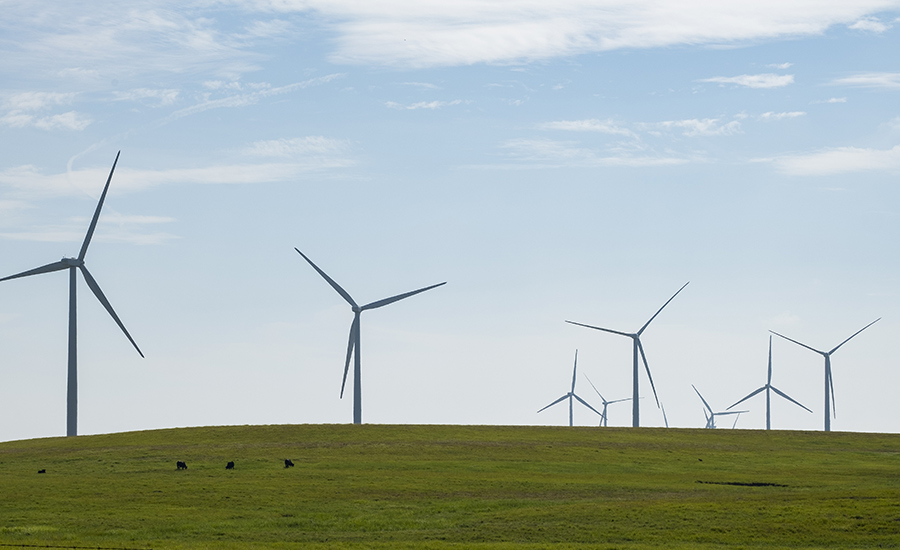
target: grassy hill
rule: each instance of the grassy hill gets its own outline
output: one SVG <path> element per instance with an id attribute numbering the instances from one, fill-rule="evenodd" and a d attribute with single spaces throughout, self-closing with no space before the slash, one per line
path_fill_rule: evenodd
<path id="1" fill-rule="evenodd" d="M 834 548 L 900 547 L 900 435 L 777 431 L 535 427 L 330 425 L 190 428 L 0 443 L 0 545 L 53 545 L 165 549 L 302 547 L 307 548 L 708 548 Z M 176 470 L 176 460 L 186 461 L 188 470 Z M 284 469 L 284 458 L 291 458 L 297 467 Z M 224 469 L 227 461 L 235 461 L 234 471 Z"/>

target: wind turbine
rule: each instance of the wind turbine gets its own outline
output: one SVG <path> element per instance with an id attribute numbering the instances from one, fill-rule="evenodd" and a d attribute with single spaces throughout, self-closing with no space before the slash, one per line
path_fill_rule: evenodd
<path id="1" fill-rule="evenodd" d="M 608 418 L 607 413 L 609 403 L 610 404 L 627 401 L 633 398 L 627 398 L 609 401 L 605 400 L 605 398 L 600 393 L 590 379 L 585 375 L 585 376 L 592 387 L 599 397 L 600 397 L 603 404 L 603 408 L 601 422 L 600 426 L 604 427 L 608 427 Z"/>
<path id="2" fill-rule="evenodd" d="M 660 407 L 658 398 L 640 338 L 643 332 L 661 311 L 687 286 L 688 282 L 679 289 L 636 333 L 627 333 L 605 328 L 588 325 L 567 320 L 566 322 L 572 324 L 606 332 L 632 338 L 633 344 L 633 427 L 640 427 L 639 400 L 639 370 L 638 353 L 641 356 L 649 378 L 658 407 Z"/>
<path id="3" fill-rule="evenodd" d="M 771 409 L 770 390 L 773 391 L 784 398 L 792 402 L 811 413 L 812 411 L 789 396 L 771 385 L 772 371 L 772 337 L 770 334 L 769 341 L 768 364 L 768 375 L 767 384 L 751 393 L 726 409 L 729 410 L 744 401 L 765 390 L 767 402 L 766 415 L 766 430 L 771 430 Z"/>
<path id="4" fill-rule="evenodd" d="M 831 366 L 831 355 L 850 340 L 879 320 L 878 318 L 861 329 L 839 344 L 839 345 L 827 352 L 815 349 L 800 342 L 792 339 L 773 331 L 769 331 L 774 334 L 823 356 L 825 360 L 825 431 L 831 431 L 831 420 L 832 408 L 834 404 L 834 396 Z"/>
<path id="5" fill-rule="evenodd" d="M 714 412 L 707 402 L 700 393 L 695 386 L 692 385 L 705 407 L 704 413 L 707 419 L 706 428 L 712 429 L 716 428 L 715 421 L 715 416 L 723 416 L 735 414 L 740 415 L 740 414 L 750 412 L 746 410 L 742 411 L 732 411 Z M 736 417 L 733 427 L 736 426 L 737 419 Z M 708 409 L 709 414 L 705 413 Z"/>
<path id="6" fill-rule="evenodd" d="M 575 355 L 575 361 L 573 369 L 573 375 L 571 388 L 569 392 L 546 406 L 537 411 L 539 413 L 548 408 L 564 400 L 568 399 L 569 403 L 569 426 L 573 427 L 573 398 L 577 400 L 585 406 L 599 415 L 604 416 L 589 404 L 576 394 L 574 392 L 576 380 L 577 362 L 577 349 Z"/>
<path id="7" fill-rule="evenodd" d="M 80 270 L 88 286 L 143 359 L 143 354 L 113 309 L 97 283 L 88 270 L 85 264 L 85 257 L 96 227 L 119 156 L 119 151 L 110 172 L 77 258 L 63 258 L 59 261 L 0 279 L 0 282 L 23 277 L 69 269 L 69 308 L 68 341 L 67 396 L 67 436 L 77 436 L 77 331 L 76 298 L 76 272 Z"/>
<path id="8" fill-rule="evenodd" d="M 440 283 L 370 303 L 360 307 L 347 292 L 297 248 L 295 250 L 333 287 L 335 291 L 349 303 L 354 313 L 354 318 L 351 325 L 340 397 L 342 398 L 348 373 L 351 355 L 354 359 L 354 391 L 353 424 L 362 424 L 361 399 L 361 369 L 360 346 L 360 316 L 363 311 L 379 308 L 409 297 L 446 284 L 446 282 Z"/>

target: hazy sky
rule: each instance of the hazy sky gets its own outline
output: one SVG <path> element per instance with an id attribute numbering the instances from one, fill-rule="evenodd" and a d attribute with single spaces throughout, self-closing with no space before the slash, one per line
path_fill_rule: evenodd
<path id="1" fill-rule="evenodd" d="M 686 281 L 691 283 L 645 331 L 643 341 L 656 387 L 672 427 L 701 427 L 706 422 L 692 383 L 720 410 L 765 383 L 768 329 L 828 350 L 877 317 L 884 318 L 833 355 L 837 430 L 898 432 L 900 297 L 900 188 L 900 1 L 792 0 L 746 2 L 651 0 L 466 1 L 246 0 L 67 2 L 0 0 L 0 277 L 76 255 L 116 152 L 123 151 L 86 264 L 147 357 L 142 360 L 80 279 L 79 284 L 79 432 L 84 434 L 194 425 L 351 422 L 352 398 L 338 396 L 352 312 L 340 296 L 292 249 L 297 246 L 362 304 L 446 280 L 448 285 L 362 315 L 363 421 L 373 423 L 566 424 L 566 406 L 535 412 L 569 390 L 574 352 L 579 349 L 578 394 L 601 407 L 583 372 L 609 400 L 631 396 L 631 343 L 628 339 L 567 324 L 565 319 L 634 332 Z M 0 283 L 0 441 L 65 434 L 67 276 L 60 272 Z M 774 399 L 773 428 L 822 430 L 824 401 L 823 359 L 789 342 L 775 339 L 773 384 L 815 412 Z M 642 424 L 663 426 L 645 373 L 641 372 Z M 737 427 L 765 427 L 765 397 L 750 399 Z M 610 426 L 631 425 L 630 404 L 610 405 Z M 576 424 L 597 425 L 597 415 L 579 406 Z"/>

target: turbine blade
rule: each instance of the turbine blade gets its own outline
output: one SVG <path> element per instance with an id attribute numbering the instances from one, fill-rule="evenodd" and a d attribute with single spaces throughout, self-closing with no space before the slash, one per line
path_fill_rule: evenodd
<path id="1" fill-rule="evenodd" d="M 822 355 L 826 355 L 826 353 L 822 351 L 813 348 L 807 345 L 778 333 L 770 330 L 771 333 L 792 342 L 805 348 L 820 354 Z"/>
<path id="2" fill-rule="evenodd" d="M 661 408 L 663 415 L 666 428 L 670 428 L 669 427 L 666 414 L 665 411 L 664 406 L 661 406 Z"/>
<path id="3" fill-rule="evenodd" d="M 749 412 L 748 410 L 744 410 L 742 411 L 727 411 L 712 413 L 716 416 L 720 416 L 736 414 L 740 414 Z"/>
<path id="4" fill-rule="evenodd" d="M 829 381 L 829 386 L 831 394 L 832 406 L 832 416 L 836 419 L 836 407 L 834 391 L 834 387 L 831 369 L 829 367 L 827 374 Z"/>
<path id="5" fill-rule="evenodd" d="M 772 337 L 771 333 L 769 338 L 768 361 L 768 378 L 767 385 L 771 385 L 772 369 Z"/>
<path id="6" fill-rule="evenodd" d="M 766 389 L 767 385 L 762 387 L 754 391 L 742 399 L 727 408 L 726 410 L 729 410 L 744 401 L 754 396 L 762 391 Z"/>
<path id="7" fill-rule="evenodd" d="M 597 414 L 603 417 L 603 415 L 588 403 L 577 395 L 573 393 L 572 392 L 572 396 L 581 403 Z"/>
<path id="8" fill-rule="evenodd" d="M 607 405 L 610 404 L 627 401 L 633 399 L 630 397 L 628 398 L 620 399 L 606 402 Z"/>
<path id="9" fill-rule="evenodd" d="M 143 359 L 144 356 L 132 337 L 129 333 L 120 319 L 117 315 L 95 280 L 84 265 L 81 265 L 80 268 L 85 279 L 89 287 L 100 302 L 111 316 Z"/>
<path id="10" fill-rule="evenodd" d="M 739 419 L 740 413 L 736 416 L 732 429 L 734 429 L 736 428 L 736 424 Z"/>
<path id="11" fill-rule="evenodd" d="M 686 283 L 651 317 L 637 333 L 639 337 L 647 327 L 655 318 L 689 283 L 689 281 Z"/>
<path id="12" fill-rule="evenodd" d="M 568 399 L 571 394 L 566 394 L 561 397 L 553 402 L 537 411 L 538 413 L 554 405 L 567 399 Z"/>
<path id="13" fill-rule="evenodd" d="M 350 362 L 355 345 L 355 340 L 356 333 L 359 329 L 359 315 L 358 312 L 355 316 L 351 326 L 346 357 L 344 373 L 343 374 L 340 398 L 342 398 L 348 374 Z"/>
<path id="14" fill-rule="evenodd" d="M 591 386 L 605 404 L 607 403 L 603 397 L 589 378 L 585 373 L 584 375 L 585 377 L 588 381 Z"/>
<path id="15" fill-rule="evenodd" d="M 79 260 L 83 261 L 95 230 L 103 204 L 105 200 L 112 177 L 121 151 L 119 151 L 116 156 L 115 160 L 100 198 L 80 251 L 78 258 Z"/>
<path id="16" fill-rule="evenodd" d="M 631 334 L 609 329 L 580 323 L 566 320 L 565 322 L 571 324 L 584 327 L 611 333 L 628 337 L 633 337 L 633 335 Z"/>
<path id="17" fill-rule="evenodd" d="M 714 414 L 713 411 L 706 401 L 694 385 L 692 383 L 692 387 L 693 387 L 703 403 L 707 410 L 709 410 L 710 414 Z"/>
<path id="18" fill-rule="evenodd" d="M 879 318 L 874 321 L 870 323 L 852 335 L 830 351 L 828 353 L 829 355 L 834 353 L 838 349 L 860 333 L 871 326 L 882 318 Z"/>
<path id="19" fill-rule="evenodd" d="M 354 308 L 359 307 L 348 293 L 336 282 L 331 278 L 315 264 L 304 254 L 300 250 L 295 247 L 295 249 L 318 273 Z"/>
<path id="20" fill-rule="evenodd" d="M 809 409 L 783 392 L 772 386 L 771 389 L 776 393 L 786 399 L 792 402 L 811 413 L 814 412 Z"/>
<path id="21" fill-rule="evenodd" d="M 646 357 L 640 340 L 638 336 L 636 339 L 640 353 L 642 359 L 651 385 L 658 408 L 660 407 L 660 405 L 655 387 Z"/>
<path id="22" fill-rule="evenodd" d="M 379 308 L 412 296 L 446 284 L 446 282 L 440 283 L 423 288 L 384 299 L 362 306 L 360 309 L 362 311 Z"/>
<path id="23" fill-rule="evenodd" d="M 575 357 L 573 371 L 573 375 L 571 388 L 570 392 L 574 393 L 575 383 L 576 383 L 577 361 L 577 356 L 578 352 L 576 348 L 575 355 Z"/>
<path id="24" fill-rule="evenodd" d="M 38 274 L 52 272 L 66 269 L 73 266 L 61 261 L 52 263 L 33 269 L 13 275 L 2 278 L 0 281 L 4 281 Z"/>

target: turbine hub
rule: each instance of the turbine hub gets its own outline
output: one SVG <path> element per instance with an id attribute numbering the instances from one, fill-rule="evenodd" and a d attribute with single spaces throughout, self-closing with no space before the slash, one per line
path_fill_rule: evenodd
<path id="1" fill-rule="evenodd" d="M 352 306 L 352 308 L 351 308 L 354 313 L 359 313 L 361 310 L 361 308 L 357 306 Z"/>
<path id="2" fill-rule="evenodd" d="M 65 257 L 61 259 L 61 262 L 65 263 L 71 267 L 79 267 L 85 264 L 84 263 L 84 262 L 76 258 L 65 258 Z"/>

